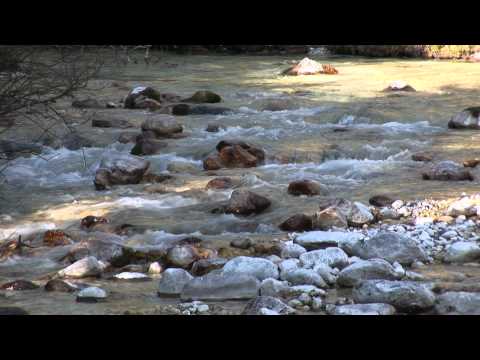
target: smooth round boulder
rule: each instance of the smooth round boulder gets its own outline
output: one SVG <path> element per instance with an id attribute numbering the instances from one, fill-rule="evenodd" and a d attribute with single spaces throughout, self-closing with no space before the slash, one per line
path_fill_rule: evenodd
<path id="1" fill-rule="evenodd" d="M 303 232 L 312 230 L 312 217 L 304 214 L 296 214 L 287 219 L 278 226 L 282 231 Z"/>
<path id="2" fill-rule="evenodd" d="M 239 256 L 228 261 L 223 267 L 222 274 L 227 275 L 247 275 L 252 276 L 256 278 L 261 281 L 267 278 L 271 278 L 278 279 L 279 275 L 278 267 L 272 262 L 268 260 L 261 258 L 249 257 L 243 256 Z"/>
<path id="3" fill-rule="evenodd" d="M 270 200 L 265 197 L 252 192 L 245 189 L 238 189 L 233 192 L 227 205 L 225 209 L 225 213 L 230 214 L 241 215 L 245 215 L 258 214 L 262 212 L 268 208 L 271 204 Z"/>
<path id="4" fill-rule="evenodd" d="M 308 180 L 300 180 L 298 181 L 294 181 L 290 183 L 287 190 L 289 194 L 296 196 L 304 195 L 311 196 L 320 195 L 326 193 L 326 189 L 321 187 L 323 186 L 316 181 Z"/>

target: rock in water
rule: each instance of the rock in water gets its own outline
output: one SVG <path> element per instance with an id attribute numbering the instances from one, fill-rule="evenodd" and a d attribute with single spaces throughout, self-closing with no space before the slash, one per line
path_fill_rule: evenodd
<path id="1" fill-rule="evenodd" d="M 211 189 L 218 190 L 223 190 L 231 188 L 235 185 L 234 184 L 231 178 L 227 177 L 221 177 L 210 180 L 207 184 L 206 187 L 207 190 Z"/>
<path id="2" fill-rule="evenodd" d="M 141 127 L 143 132 L 151 132 L 158 138 L 166 138 L 171 137 L 175 134 L 183 132 L 183 128 L 175 119 L 175 117 L 168 115 L 161 114 L 159 115 L 152 116 L 143 122 Z"/>
<path id="3" fill-rule="evenodd" d="M 446 247 L 445 251 L 445 255 L 443 260 L 448 263 L 465 263 L 472 262 L 476 261 L 480 259 L 480 246 L 473 242 L 460 241 L 450 245 Z"/>
<path id="4" fill-rule="evenodd" d="M 95 257 L 91 256 L 79 260 L 76 262 L 64 269 L 59 271 L 58 274 L 60 277 L 79 278 L 87 277 L 92 276 L 97 276 L 101 274 L 103 270 L 103 267 Z"/>
<path id="5" fill-rule="evenodd" d="M 97 190 L 103 190 L 108 189 L 113 185 L 139 184 L 150 165 L 150 162 L 139 157 L 124 154 L 126 155 L 118 156 L 112 159 L 103 159 L 100 164 L 99 168 L 96 173 L 94 183 Z"/>
<path id="6" fill-rule="evenodd" d="M 195 278 L 186 284 L 181 294 L 181 300 L 233 300 L 250 299 L 256 297 L 260 286 L 260 282 L 255 277 L 246 275 L 234 275 L 222 275 L 210 273 L 202 277 Z"/>
<path id="7" fill-rule="evenodd" d="M 229 275 L 234 275 L 239 274 L 252 276 L 256 278 L 261 281 L 267 278 L 271 278 L 278 279 L 279 275 L 278 267 L 272 262 L 268 260 L 261 258 L 248 257 L 244 256 L 240 256 L 232 259 L 226 263 L 222 270 L 222 274 Z"/>
<path id="8" fill-rule="evenodd" d="M 394 92 L 398 91 L 409 92 L 415 92 L 416 90 L 411 86 L 407 83 L 404 81 L 398 80 L 393 82 L 388 86 L 388 87 L 383 90 L 386 92 Z"/>
<path id="9" fill-rule="evenodd" d="M 202 259 L 195 262 L 192 266 L 191 271 L 193 275 L 198 276 L 202 276 L 214 270 L 221 269 L 227 262 L 227 260 L 223 258 L 215 258 L 213 259 Z"/>
<path id="10" fill-rule="evenodd" d="M 312 219 L 310 216 L 303 214 L 296 214 L 289 218 L 279 225 L 279 228 L 283 231 L 294 231 L 299 232 L 308 231 L 312 230 Z"/>
<path id="11" fill-rule="evenodd" d="M 310 180 L 301 180 L 299 181 L 295 181 L 290 183 L 288 187 L 288 193 L 295 196 L 305 195 L 310 196 L 325 194 L 327 189 L 322 188 L 322 186 L 317 182 Z"/>
<path id="12" fill-rule="evenodd" d="M 2 285 L 0 287 L 1 290 L 18 291 L 30 290 L 34 290 L 39 288 L 39 286 L 35 284 L 30 281 L 24 280 L 14 280 L 16 281 L 9 282 Z"/>
<path id="13" fill-rule="evenodd" d="M 239 189 L 234 191 L 231 196 L 229 201 L 225 209 L 225 213 L 229 214 L 227 213 L 242 215 L 246 215 L 257 214 L 262 212 L 268 208 L 271 204 L 270 200 L 262 196 L 247 190 L 243 189 Z"/>
<path id="14" fill-rule="evenodd" d="M 369 280 L 360 283 L 353 291 L 353 297 L 356 303 L 384 303 L 392 305 L 397 309 L 404 312 L 418 312 L 427 310 L 433 307 L 435 302 L 435 296 L 429 288 L 423 284 L 410 281 Z"/>
<path id="15" fill-rule="evenodd" d="M 463 166 L 452 161 L 442 161 L 432 166 L 430 170 L 421 174 L 424 180 L 454 181 L 462 181 L 466 180 L 473 181 L 474 178 L 470 171 L 465 169 Z"/>
<path id="16" fill-rule="evenodd" d="M 447 126 L 452 129 L 474 129 L 476 130 L 480 129 L 480 107 L 472 107 L 466 109 L 452 117 Z"/>
<path id="17" fill-rule="evenodd" d="M 370 304 L 360 304 L 348 305 L 336 306 L 331 315 L 393 315 L 397 312 L 394 307 L 388 304 L 377 303 L 377 304 L 374 303 Z"/>
<path id="18" fill-rule="evenodd" d="M 262 309 L 267 309 L 277 314 L 284 315 L 294 314 L 296 311 L 292 308 L 285 304 L 280 300 L 270 296 L 259 296 L 254 299 L 250 300 L 246 305 L 241 315 L 264 315 L 265 313 Z"/>
<path id="19" fill-rule="evenodd" d="M 304 58 L 297 64 L 292 67 L 289 68 L 282 72 L 283 75 L 312 75 L 316 74 L 321 73 L 323 69 L 321 64 L 315 61 L 308 58 Z"/>
<path id="20" fill-rule="evenodd" d="M 133 281 L 143 281 L 150 280 L 150 278 L 146 275 L 142 273 L 136 272 L 123 272 L 118 274 L 114 275 L 114 279 L 118 280 Z"/>
<path id="21" fill-rule="evenodd" d="M 383 259 L 373 259 L 368 261 L 360 260 L 348 266 L 341 271 L 338 276 L 338 284 L 347 287 L 352 287 L 364 280 L 396 280 L 400 278 L 392 265 Z"/>
<path id="22" fill-rule="evenodd" d="M 124 103 L 124 107 L 129 109 L 133 109 L 138 108 L 139 102 L 146 99 L 151 99 L 161 103 L 162 100 L 161 95 L 158 91 L 151 87 L 138 86 L 129 93 L 125 99 Z"/>
<path id="23" fill-rule="evenodd" d="M 149 155 L 160 154 L 164 148 L 165 148 L 169 145 L 165 142 L 155 139 L 147 138 L 139 134 L 136 139 L 136 145 L 132 148 L 131 153 L 133 155 L 140 156 L 145 155 Z"/>
<path id="24" fill-rule="evenodd" d="M 183 269 L 169 268 L 163 272 L 159 284 L 159 289 L 158 293 L 160 296 L 165 295 L 179 295 L 182 291 L 185 285 L 193 279 L 195 278 Z"/>
<path id="25" fill-rule="evenodd" d="M 438 296 L 435 306 L 435 312 L 440 315 L 480 315 L 480 293 L 460 292 L 447 292 Z"/>
<path id="26" fill-rule="evenodd" d="M 369 203 L 374 206 L 379 207 L 386 207 L 391 205 L 394 201 L 393 199 L 388 196 L 384 195 L 378 195 L 374 196 L 369 199 Z"/>
<path id="27" fill-rule="evenodd" d="M 189 98 L 182 100 L 183 102 L 200 103 L 218 103 L 222 101 L 221 97 L 217 94 L 213 92 L 209 91 L 197 91 Z"/>
<path id="28" fill-rule="evenodd" d="M 49 281 L 48 281 L 46 285 L 45 286 L 45 290 L 49 292 L 63 292 L 70 293 L 75 291 L 79 289 L 78 288 L 67 282 L 59 279 L 54 279 Z"/>
<path id="29" fill-rule="evenodd" d="M 398 262 L 404 265 L 409 265 L 415 261 L 426 261 L 427 259 L 426 255 L 417 243 L 409 237 L 392 232 L 381 232 L 368 240 L 358 242 L 350 248 L 352 255 L 357 256 L 363 259 L 369 259 L 378 258 L 383 259 L 391 263 Z"/>
<path id="30" fill-rule="evenodd" d="M 81 302 L 94 303 L 105 300 L 107 296 L 107 294 L 103 289 L 96 287 L 89 287 L 80 291 L 77 295 L 77 302 Z"/>
<path id="31" fill-rule="evenodd" d="M 93 98 L 88 98 L 86 99 L 78 100 L 74 100 L 72 103 L 72 107 L 76 108 L 85 109 L 102 109 L 106 108 L 106 103 Z"/>

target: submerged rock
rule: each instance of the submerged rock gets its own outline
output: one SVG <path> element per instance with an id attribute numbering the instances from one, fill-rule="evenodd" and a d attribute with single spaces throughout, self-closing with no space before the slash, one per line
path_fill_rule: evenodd
<path id="1" fill-rule="evenodd" d="M 270 296 L 259 296 L 254 299 L 250 300 L 246 305 L 241 315 L 286 315 L 293 314 L 297 311 L 285 304 L 280 300 Z M 265 312 L 265 309 L 270 310 Z"/>
<path id="2" fill-rule="evenodd" d="M 360 283 L 353 291 L 353 297 L 356 302 L 361 303 L 385 303 L 393 306 L 400 311 L 409 312 L 416 312 L 428 310 L 434 306 L 435 300 L 435 296 L 432 292 L 426 285 L 410 281 L 369 280 Z"/>
<path id="3" fill-rule="evenodd" d="M 168 145 L 167 143 L 156 139 L 146 138 L 143 135 L 137 136 L 135 145 L 132 149 L 130 154 L 138 156 L 145 155 L 151 155 L 160 154 Z"/>
<path id="4" fill-rule="evenodd" d="M 454 181 L 462 181 L 466 180 L 473 181 L 474 178 L 470 171 L 465 169 L 463 166 L 452 161 L 442 161 L 432 166 L 431 169 L 423 173 L 422 176 L 424 180 Z"/>
<path id="5" fill-rule="evenodd" d="M 60 230 L 49 230 L 44 233 L 43 240 L 43 245 L 51 247 L 59 246 L 63 246 L 72 244 L 73 242 L 69 237 L 67 234 Z"/>
<path id="6" fill-rule="evenodd" d="M 371 304 L 360 304 L 346 305 L 336 306 L 331 314 L 334 315 L 395 315 L 396 311 L 394 307 L 388 304 L 378 303 L 373 303 Z"/>
<path id="7" fill-rule="evenodd" d="M 221 177 L 210 180 L 207 184 L 206 187 L 207 190 L 211 189 L 218 190 L 223 190 L 228 189 L 234 187 L 234 183 L 232 179 L 228 177 Z"/>
<path id="8" fill-rule="evenodd" d="M 257 296 L 260 285 L 259 281 L 255 277 L 241 274 L 234 274 L 230 275 L 210 273 L 202 277 L 195 278 L 186 284 L 181 294 L 181 300 L 233 300 L 250 299 Z"/>
<path id="9" fill-rule="evenodd" d="M 87 99 L 75 100 L 72 103 L 72 107 L 76 108 L 85 109 L 102 109 L 106 108 L 106 103 L 97 99 L 93 98 L 85 98 Z"/>
<path id="10" fill-rule="evenodd" d="M 480 130 L 480 107 L 472 107 L 464 110 L 458 114 L 454 115 L 448 123 L 448 127 L 452 129 L 469 129 Z"/>

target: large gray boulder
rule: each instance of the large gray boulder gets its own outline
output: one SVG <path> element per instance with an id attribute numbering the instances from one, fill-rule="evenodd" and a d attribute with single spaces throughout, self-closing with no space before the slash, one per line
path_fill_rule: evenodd
<path id="1" fill-rule="evenodd" d="M 278 267 L 272 262 L 266 259 L 252 257 L 240 256 L 232 259 L 225 264 L 221 272 L 226 275 L 235 275 L 240 274 L 253 276 L 254 277 L 261 281 L 265 279 L 270 278 L 279 279 L 279 274 Z"/>
<path id="2" fill-rule="evenodd" d="M 437 314 L 442 315 L 480 315 L 480 293 L 458 292 L 447 292 L 438 296 L 435 306 L 435 310 Z"/>
<path id="3" fill-rule="evenodd" d="M 303 267 L 309 268 L 313 268 L 316 264 L 324 264 L 329 266 L 333 268 L 336 267 L 342 269 L 348 265 L 348 255 L 344 251 L 339 248 L 332 247 L 325 249 L 311 251 L 300 255 L 300 261 Z"/>
<path id="4" fill-rule="evenodd" d="M 314 285 L 320 288 L 327 288 L 328 286 L 321 276 L 314 270 L 301 268 L 299 269 L 295 269 L 287 272 L 282 275 L 284 280 L 288 281 L 291 285 Z"/>
<path id="5" fill-rule="evenodd" d="M 357 261 L 343 269 L 339 274 L 337 280 L 338 284 L 347 287 L 352 287 L 364 280 L 395 280 L 399 279 L 398 275 L 392 265 L 383 259 L 372 259 L 370 260 L 363 260 Z"/>
<path id="6" fill-rule="evenodd" d="M 476 261 L 480 259 L 480 246 L 473 242 L 460 241 L 447 246 L 445 250 L 444 262 L 451 263 L 466 263 Z"/>
<path id="7" fill-rule="evenodd" d="M 260 295 L 262 296 L 283 297 L 288 296 L 289 292 L 289 285 L 287 281 L 282 281 L 271 278 L 269 278 L 262 281 L 260 288 Z"/>
<path id="8" fill-rule="evenodd" d="M 352 255 L 357 256 L 363 259 L 369 259 L 378 258 L 383 259 L 391 263 L 398 262 L 403 265 L 409 265 L 416 260 L 421 261 L 427 261 L 427 256 L 415 241 L 409 237 L 392 232 L 382 232 L 367 240 L 357 242 L 351 249 Z"/>
<path id="9" fill-rule="evenodd" d="M 195 278 L 186 284 L 181 294 L 181 300 L 231 300 L 250 299 L 256 297 L 260 286 L 260 282 L 255 277 L 242 274 L 234 275 L 230 275 L 210 273 L 202 277 Z"/>
<path id="10" fill-rule="evenodd" d="M 330 315 L 394 315 L 396 311 L 394 307 L 388 304 L 378 303 L 374 304 L 358 304 L 348 305 L 336 306 Z"/>
<path id="11" fill-rule="evenodd" d="M 397 309 L 404 312 L 418 312 L 428 310 L 434 306 L 435 300 L 435 296 L 427 285 L 410 281 L 371 280 L 367 280 L 362 282 L 353 289 L 353 298 L 356 303 L 384 303 L 392 305 Z"/>
<path id="12" fill-rule="evenodd" d="M 182 291 L 185 285 L 194 278 L 193 276 L 183 269 L 175 268 L 169 268 L 164 271 L 161 276 L 158 293 L 160 295 L 179 295 Z"/>

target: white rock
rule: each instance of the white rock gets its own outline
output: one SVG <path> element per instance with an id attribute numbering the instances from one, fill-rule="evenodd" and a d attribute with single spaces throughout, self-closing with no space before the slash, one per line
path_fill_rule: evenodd
<path id="1" fill-rule="evenodd" d="M 405 203 L 401 200 L 398 200 L 394 201 L 391 205 L 391 206 L 393 209 L 397 209 L 401 208 L 404 204 Z"/>
<path id="2" fill-rule="evenodd" d="M 92 276 L 96 276 L 102 273 L 103 267 L 95 257 L 90 256 L 77 261 L 71 265 L 64 269 L 59 271 L 58 274 L 61 277 L 80 278 Z"/>
<path id="3" fill-rule="evenodd" d="M 285 259 L 292 258 L 298 258 L 299 256 L 307 251 L 303 246 L 296 244 L 286 244 L 282 249 L 281 253 L 281 257 Z"/>
<path id="4" fill-rule="evenodd" d="M 117 274 L 114 276 L 116 279 L 125 280 L 147 279 L 148 277 L 148 276 L 142 273 L 130 272 L 123 272 L 118 274 Z"/>
<path id="5" fill-rule="evenodd" d="M 236 274 L 240 274 L 249 275 L 255 277 L 261 281 L 267 278 L 279 279 L 279 273 L 277 265 L 270 261 L 262 258 L 249 257 L 243 256 L 239 256 L 228 261 L 222 269 L 222 273 L 226 275 Z"/>
<path id="6" fill-rule="evenodd" d="M 107 293 L 102 289 L 97 287 L 87 287 L 79 292 L 77 295 L 77 299 L 80 301 L 83 301 L 94 300 L 92 301 L 105 299 L 107 297 Z"/>

